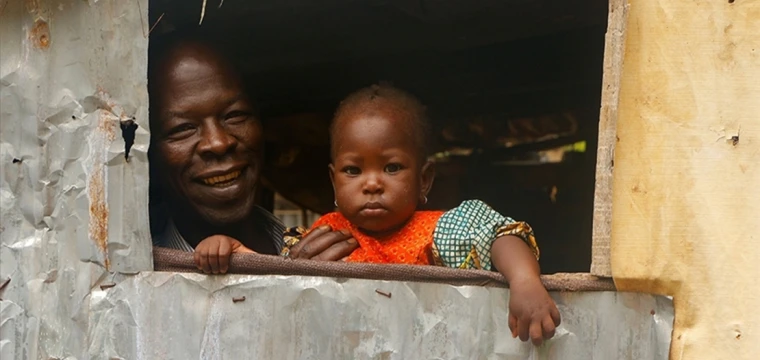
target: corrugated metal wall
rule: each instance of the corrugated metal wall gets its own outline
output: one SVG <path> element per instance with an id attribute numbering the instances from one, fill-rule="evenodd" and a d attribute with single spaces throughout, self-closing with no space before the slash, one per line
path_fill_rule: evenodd
<path id="1" fill-rule="evenodd" d="M 243 276 L 214 277 L 153 272 L 148 221 L 147 110 L 147 1 L 29 1 L 0 1 L 0 206 L 0 285 L 6 284 L 0 293 L 0 359 L 57 359 L 316 358 L 429 358 L 666 359 L 673 317 L 671 301 L 647 295 L 604 293 L 577 293 L 555 294 L 565 321 L 554 339 L 539 350 L 510 338 L 506 323 L 507 289 L 323 278 Z M 120 124 L 133 120 L 140 126 L 127 161 Z M 393 292 L 392 300 L 376 294 L 376 287 Z M 233 302 L 231 298 L 245 296 L 245 301 Z"/>

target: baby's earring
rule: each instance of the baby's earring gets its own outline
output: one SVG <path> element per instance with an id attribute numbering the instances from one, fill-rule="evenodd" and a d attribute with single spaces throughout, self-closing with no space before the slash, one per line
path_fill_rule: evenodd
<path id="1" fill-rule="evenodd" d="M 422 204 L 424 204 L 422 205 L 427 204 L 428 200 L 426 196 L 423 195 L 422 200 Z"/>
<path id="2" fill-rule="evenodd" d="M 337 200 L 338 199 L 334 200 L 334 205 L 337 209 L 338 205 Z"/>

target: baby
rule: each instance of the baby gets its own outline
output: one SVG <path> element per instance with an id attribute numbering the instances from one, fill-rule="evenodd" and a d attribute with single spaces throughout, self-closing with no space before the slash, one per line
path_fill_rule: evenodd
<path id="1" fill-rule="evenodd" d="M 343 260 L 353 262 L 436 265 L 460 268 L 498 270 L 510 283 L 509 325 L 513 336 L 538 345 L 545 339 L 551 338 L 560 322 L 560 312 L 539 279 L 538 251 L 532 229 L 525 223 L 515 221 L 498 213 L 481 201 L 466 201 L 450 211 L 417 211 L 418 205 L 426 203 L 435 175 L 433 164 L 427 160 L 430 145 L 429 122 L 424 106 L 413 95 L 388 85 L 376 85 L 354 92 L 340 104 L 330 128 L 332 160 L 329 171 L 335 193 L 337 212 L 328 214 L 319 219 L 308 233 L 291 228 L 286 236 L 282 255 L 286 257 L 300 253 L 310 242 L 330 230 L 350 233 L 360 246 Z M 224 237 L 212 237 L 202 241 L 195 249 L 195 258 L 200 270 L 211 272 L 208 266 L 202 266 L 201 258 L 212 257 L 220 264 L 227 264 L 231 253 L 251 251 L 235 240 Z"/>
<path id="2" fill-rule="evenodd" d="M 544 339 L 551 338 L 560 322 L 559 312 L 540 280 L 537 260 L 539 253 L 531 228 L 525 223 L 515 221 L 498 213 L 481 201 L 466 201 L 456 208 L 448 211 L 417 211 L 418 204 L 425 204 L 435 176 L 433 164 L 427 160 L 429 153 L 429 123 L 424 106 L 412 95 L 388 85 L 377 85 L 354 92 L 341 103 L 330 127 L 332 162 L 328 167 L 335 193 L 337 212 L 325 215 L 312 226 L 312 230 L 348 230 L 361 246 L 344 260 L 354 262 L 439 265 L 460 268 L 497 269 L 510 283 L 509 324 L 513 337 L 519 336 L 525 342 L 529 337 L 537 346 Z M 282 255 L 287 257 L 291 250 L 295 251 L 303 234 L 290 232 Z"/>

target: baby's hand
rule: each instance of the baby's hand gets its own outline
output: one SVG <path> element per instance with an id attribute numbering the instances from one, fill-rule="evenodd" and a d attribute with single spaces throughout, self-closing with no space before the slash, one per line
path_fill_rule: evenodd
<path id="1" fill-rule="evenodd" d="M 509 325 L 513 338 L 519 336 L 522 341 L 526 341 L 530 338 L 535 346 L 542 345 L 543 340 L 553 338 L 556 328 L 560 323 L 560 314 L 553 300 L 549 295 L 538 277 L 523 280 L 510 284 Z"/>
<path id="2" fill-rule="evenodd" d="M 213 235 L 203 240 L 196 246 L 194 254 L 194 259 L 198 269 L 203 271 L 204 273 L 223 274 L 227 272 L 229 265 L 229 260 L 232 253 L 255 253 L 246 247 L 239 241 L 233 238 L 223 235 Z"/>

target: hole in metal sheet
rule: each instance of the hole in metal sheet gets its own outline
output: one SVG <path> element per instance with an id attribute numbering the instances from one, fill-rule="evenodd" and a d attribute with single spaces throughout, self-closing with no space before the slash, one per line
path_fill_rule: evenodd
<path id="1" fill-rule="evenodd" d="M 129 154 L 132 147 L 134 143 L 135 135 L 136 131 L 139 126 L 135 121 L 134 117 L 130 119 L 120 122 L 120 126 L 122 133 L 122 137 L 125 143 L 125 159 L 129 162 Z"/>

